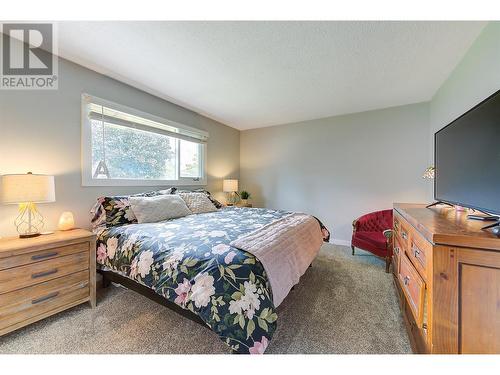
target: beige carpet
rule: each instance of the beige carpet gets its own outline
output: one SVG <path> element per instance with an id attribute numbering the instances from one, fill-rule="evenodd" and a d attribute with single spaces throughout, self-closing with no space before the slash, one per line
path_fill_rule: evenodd
<path id="1" fill-rule="evenodd" d="M 383 261 L 362 251 L 353 257 L 350 248 L 328 244 L 323 246 L 318 258 L 278 309 L 278 328 L 268 348 L 267 353 L 411 353 L 409 341 L 403 324 L 390 274 L 385 274 Z M 228 353 L 228 348 L 209 330 L 136 293 L 120 287 L 113 286 L 98 292 L 98 307 L 93 311 L 86 305 L 79 306 L 0 338 L 0 353 L 224 353 Z"/>

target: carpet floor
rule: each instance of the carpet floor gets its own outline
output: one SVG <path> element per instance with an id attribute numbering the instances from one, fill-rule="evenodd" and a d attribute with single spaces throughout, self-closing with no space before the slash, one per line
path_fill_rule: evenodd
<path id="1" fill-rule="evenodd" d="M 266 353 L 412 353 L 399 309 L 391 275 L 384 272 L 384 261 L 360 250 L 352 257 L 350 248 L 325 244 L 316 260 L 278 309 L 278 327 Z M 111 286 L 98 292 L 97 308 L 93 310 L 85 304 L 61 313 L 4 336 L 0 338 L 0 353 L 92 353 L 109 354 L 113 353 L 172 354 L 205 353 L 229 353 L 228 348 L 209 330 L 132 291 L 116 286 Z"/>

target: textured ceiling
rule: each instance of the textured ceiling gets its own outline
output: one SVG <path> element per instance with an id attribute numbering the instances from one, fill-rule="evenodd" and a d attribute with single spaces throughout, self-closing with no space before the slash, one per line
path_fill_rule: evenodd
<path id="1" fill-rule="evenodd" d="M 59 54 L 65 58 L 239 129 L 262 127 L 413 103 L 429 100 L 455 67 L 485 25 L 485 22 L 267 22 L 59 22 Z"/>

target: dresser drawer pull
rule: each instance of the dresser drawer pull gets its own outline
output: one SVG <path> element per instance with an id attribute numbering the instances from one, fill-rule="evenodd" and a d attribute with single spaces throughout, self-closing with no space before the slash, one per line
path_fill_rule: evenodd
<path id="1" fill-rule="evenodd" d="M 32 304 L 37 304 L 53 298 L 54 298 L 59 295 L 59 292 L 54 292 L 45 296 L 35 299 L 32 300 Z"/>
<path id="2" fill-rule="evenodd" d="M 399 254 L 400 250 L 400 248 L 398 247 L 394 247 L 394 252 L 395 254 Z"/>
<path id="3" fill-rule="evenodd" d="M 404 281 L 404 285 L 408 286 L 410 281 L 410 277 L 409 276 L 405 276 L 403 280 Z"/>
<path id="4" fill-rule="evenodd" d="M 402 238 L 406 240 L 408 237 L 407 233 L 403 231 L 401 231 L 401 234 Z"/>
<path id="5" fill-rule="evenodd" d="M 46 276 L 57 273 L 58 271 L 58 269 L 54 269 L 47 271 L 33 274 L 32 273 L 31 278 L 34 279 Z"/>
<path id="6" fill-rule="evenodd" d="M 33 260 L 40 260 L 57 256 L 58 254 L 58 252 L 52 252 L 48 253 L 36 255 L 34 255 L 30 258 Z"/>

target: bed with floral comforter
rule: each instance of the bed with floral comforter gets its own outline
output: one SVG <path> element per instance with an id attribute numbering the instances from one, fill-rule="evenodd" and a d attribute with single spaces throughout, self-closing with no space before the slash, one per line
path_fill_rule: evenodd
<path id="1" fill-rule="evenodd" d="M 286 215 L 291 212 L 254 208 L 227 207 L 211 213 L 197 214 L 159 223 L 135 224 L 108 227 L 98 231 L 97 246 L 97 263 L 100 268 L 116 272 L 150 288 L 156 293 L 199 316 L 232 350 L 241 353 L 264 353 L 277 326 L 277 315 L 273 304 L 271 288 L 265 271 L 261 263 L 251 254 L 230 246 L 230 242 Z"/>

